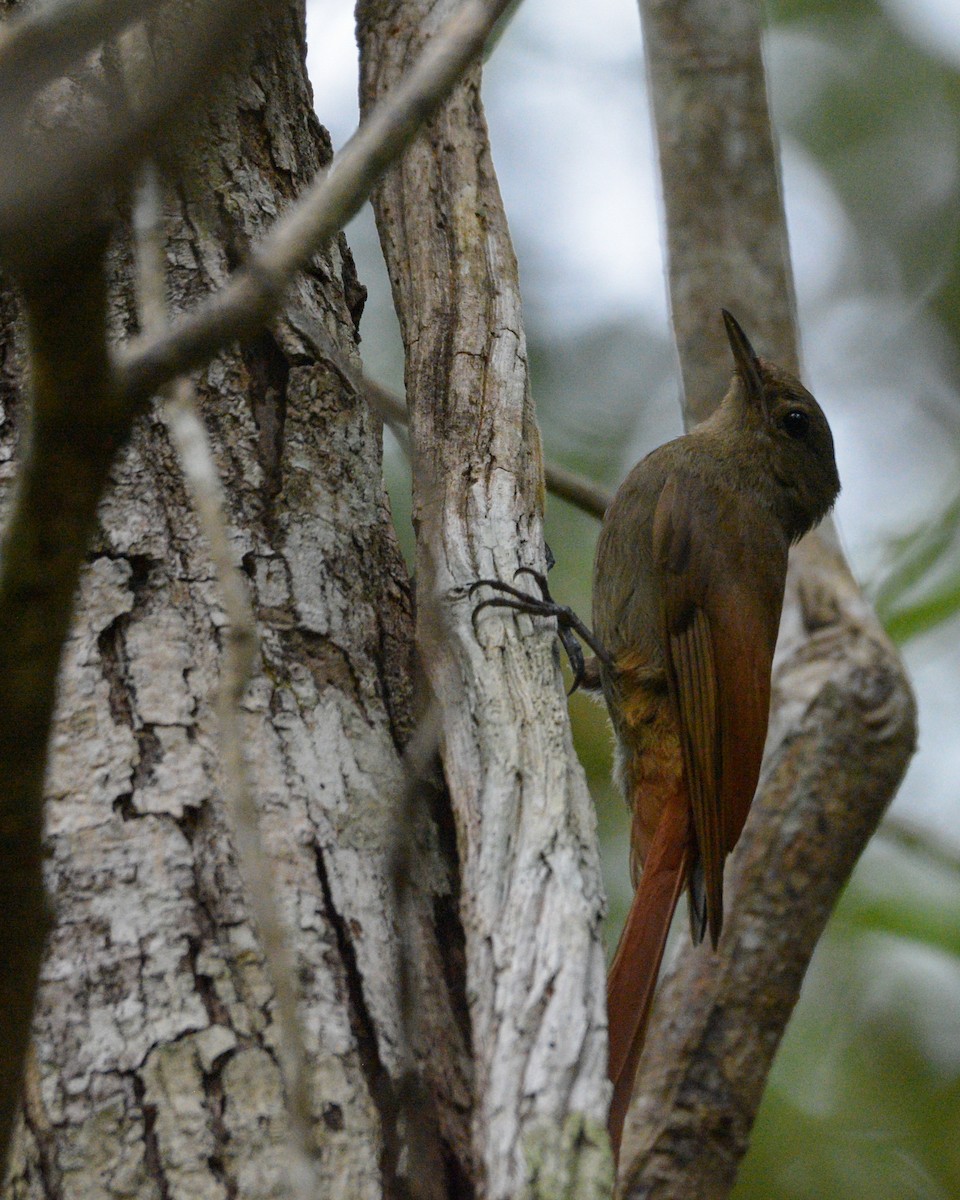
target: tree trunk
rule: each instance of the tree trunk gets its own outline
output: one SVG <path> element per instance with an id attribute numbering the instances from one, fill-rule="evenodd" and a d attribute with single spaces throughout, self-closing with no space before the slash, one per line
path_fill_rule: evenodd
<path id="1" fill-rule="evenodd" d="M 64 662 L 47 789 L 47 884 L 56 914 L 43 969 L 20 1126 L 6 1186 L 9 1195 L 257 1196 L 286 1194 L 288 1153 L 272 997 L 238 877 L 223 809 L 213 706 L 222 615 L 211 570 L 163 423 L 155 411 L 142 421 L 114 466 Z M 283 911 L 293 932 L 301 1006 L 314 1082 L 314 1126 L 325 1196 L 400 1195 L 408 1062 L 399 999 L 398 921 L 390 872 L 392 834 L 405 784 L 401 755 L 413 729 L 411 596 L 381 482 L 379 422 L 292 328 L 318 325 L 344 358 L 355 359 L 362 294 L 343 238 L 317 254 L 290 301 L 298 319 L 213 362 L 197 382 L 225 485 L 236 558 L 249 578 L 261 639 L 261 666 L 246 701 L 247 751 Z M 304 66 L 303 4 L 285 4 L 185 137 L 169 150 L 166 217 L 169 287 L 175 311 L 221 285 L 249 245 L 330 156 L 329 141 L 313 116 Z M 441 794 L 421 789 L 408 817 L 418 870 L 405 889 L 410 912 L 406 948 L 427 980 L 413 1060 L 428 1084 L 416 1114 L 435 1164 L 420 1194 L 450 1194 L 469 1174 L 470 1067 L 452 827 Z M 15 302 L 3 302 L 3 480 L 9 484 L 19 406 L 14 359 Z M 120 236 L 115 253 L 114 326 L 127 333 L 132 325 L 129 244 Z"/>
<path id="2" fill-rule="evenodd" d="M 410 408 L 417 552 L 417 639 L 442 730 L 443 762 L 457 826 L 476 1084 L 472 1130 L 478 1192 L 486 1197 L 604 1197 L 612 1188 L 612 1165 L 605 1125 L 608 1097 L 604 963 L 600 929 L 604 900 L 598 857 L 595 815 L 572 745 L 553 627 L 489 609 L 472 621 L 476 601 L 466 589 L 480 577 L 512 581 L 517 568 L 545 570 L 542 527 L 543 465 L 530 392 L 516 263 L 491 158 L 477 68 L 469 73 L 374 195 L 375 212 L 406 351 L 406 392 Z M 438 18 L 438 9 L 419 0 L 388 6 L 363 1 L 358 7 L 362 105 L 367 108 L 397 83 Z"/>

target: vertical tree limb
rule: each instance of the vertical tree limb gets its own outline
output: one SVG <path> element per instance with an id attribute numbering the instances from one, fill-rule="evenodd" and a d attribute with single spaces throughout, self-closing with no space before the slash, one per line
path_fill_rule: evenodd
<path id="1" fill-rule="evenodd" d="M 648 81 L 654 115 L 665 213 L 670 302 L 684 388 L 686 420 L 691 424 L 706 417 L 724 393 L 730 374 L 728 346 L 719 316 L 720 307 L 730 307 L 761 351 L 797 374 L 799 361 L 793 280 L 780 187 L 776 142 L 769 114 L 761 47 L 761 9 L 757 0 L 640 0 Z"/>
<path id="2" fill-rule="evenodd" d="M 417 556 L 418 641 L 424 668 L 441 713 L 443 762 L 457 824 L 475 1072 L 473 1139 L 480 1196 L 604 1195 L 610 1188 L 610 1158 L 604 1126 L 607 1098 L 603 960 L 600 936 L 602 897 L 593 810 L 571 744 L 552 630 L 485 613 L 474 633 L 465 586 L 481 575 L 510 579 L 520 564 L 542 567 L 542 463 L 529 389 L 516 268 L 490 155 L 476 72 L 472 71 L 378 191 L 375 208 L 406 349 L 406 389 L 411 411 Z M 358 7 L 364 108 L 392 85 L 447 7 L 414 0 L 388 9 L 367 0 Z"/>
<path id="3" fill-rule="evenodd" d="M 43 946 L 50 923 L 42 878 L 42 787 L 59 663 L 72 612 L 81 565 L 110 461 L 129 429 L 130 411 L 117 397 L 108 357 L 106 332 L 105 231 L 92 228 L 74 244 L 65 263 L 33 264 L 23 278 L 28 320 L 32 395 L 23 461 L 0 553 L 0 858 L 0 1161 L 4 1160 L 17 1105 Z"/>
<path id="4" fill-rule="evenodd" d="M 899 784 L 915 744 L 915 705 L 902 663 L 852 579 L 829 527 L 805 540 L 794 552 L 774 687 L 774 709 L 763 780 L 727 876 L 731 901 L 718 951 L 687 947 L 662 987 L 652 1020 L 624 1138 L 622 1186 L 624 1196 L 708 1200 L 729 1195 L 777 1046 L 799 992 L 805 969 L 842 886 Z M 760 352 L 788 365 L 796 364 L 795 310 L 775 147 L 767 108 L 757 0 L 641 0 L 667 215 L 671 299 L 687 394 L 688 421 L 698 420 L 719 400 L 728 371 L 718 310 L 728 305 L 743 322 Z"/>

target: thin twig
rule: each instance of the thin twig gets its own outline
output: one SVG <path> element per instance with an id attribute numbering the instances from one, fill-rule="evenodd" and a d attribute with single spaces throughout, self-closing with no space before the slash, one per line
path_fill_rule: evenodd
<path id="1" fill-rule="evenodd" d="M 546 486 L 550 492 L 601 521 L 613 498 L 612 494 L 600 485 L 566 468 L 547 462 L 544 467 Z"/>
<path id="2" fill-rule="evenodd" d="M 181 379 L 168 388 L 162 413 L 184 473 L 215 571 L 226 619 L 217 710 L 221 739 L 225 803 L 232 822 L 241 872 L 262 946 L 266 971 L 274 992 L 284 1080 L 295 1156 L 292 1174 L 297 1195 L 306 1200 L 317 1196 L 320 1177 L 314 1162 L 309 1061 L 298 1010 L 291 939 L 277 903 L 275 873 L 260 834 L 259 814 L 243 749 L 245 742 L 242 700 L 254 673 L 257 651 L 256 623 L 246 583 L 235 564 L 225 513 L 225 499 L 207 432 L 198 410 L 193 384 Z M 158 181 L 151 165 L 147 166 L 135 213 L 144 327 L 158 333 L 166 322 L 161 218 Z"/>
<path id="3" fill-rule="evenodd" d="M 278 313 L 294 276 L 329 238 L 336 234 L 360 208 L 383 173 L 396 160 L 450 92 L 468 64 L 479 56 L 494 25 L 510 6 L 511 0 L 468 0 L 429 43 L 417 64 L 382 103 L 378 104 L 329 166 L 256 248 L 228 285 L 162 334 L 139 339 L 119 355 L 118 372 L 119 384 L 132 402 L 144 402 L 170 380 L 203 365 L 233 340 L 252 336 Z"/>

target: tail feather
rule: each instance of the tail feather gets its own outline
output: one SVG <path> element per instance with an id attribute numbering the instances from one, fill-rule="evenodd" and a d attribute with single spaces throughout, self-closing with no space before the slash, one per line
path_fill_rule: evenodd
<path id="1" fill-rule="evenodd" d="M 642 1048 L 658 975 L 673 914 L 686 882 L 689 850 L 689 809 L 684 795 L 678 795 L 675 801 L 666 806 L 649 849 L 642 873 L 608 977 L 607 994 L 609 1029 L 609 1076 L 614 1086 L 609 1119 L 609 1130 L 615 1157 L 618 1158 L 623 1127 Z"/>
<path id="2" fill-rule="evenodd" d="M 697 859 L 688 866 L 687 875 L 689 907 L 689 922 L 691 939 L 694 945 L 700 945 L 706 933 L 708 922 L 708 916 L 703 865 L 701 860 Z"/>

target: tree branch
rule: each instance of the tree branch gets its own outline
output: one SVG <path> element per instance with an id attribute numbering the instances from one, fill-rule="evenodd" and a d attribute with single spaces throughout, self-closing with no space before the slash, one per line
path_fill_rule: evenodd
<path id="1" fill-rule="evenodd" d="M 302 1200 L 315 1196 L 322 1184 L 314 1162 L 310 1065 L 299 1012 L 291 932 L 280 913 L 274 866 L 262 843 L 258 806 L 245 753 L 246 735 L 242 702 L 255 673 L 258 650 L 256 623 L 247 584 L 235 562 L 227 523 L 225 497 L 208 434 L 199 411 L 193 384 L 184 378 L 165 388 L 163 412 L 210 556 L 226 618 L 216 707 L 221 743 L 224 800 L 231 820 L 241 873 L 263 953 L 266 970 L 275 999 L 282 1068 L 291 1133 L 291 1159 L 289 1175 L 293 1193 Z M 139 287 L 143 329 L 155 334 L 168 324 L 160 186 L 153 164 L 147 163 L 133 218 L 139 259 Z"/>
<path id="2" fill-rule="evenodd" d="M 611 1165 L 604 1123 L 608 1094 L 600 916 L 603 906 L 593 810 L 573 751 L 552 631 L 496 612 L 473 627 L 466 587 L 481 574 L 510 579 L 518 565 L 543 565 L 541 457 L 530 396 L 515 263 L 490 156 L 476 72 L 466 78 L 375 196 L 375 210 L 405 345 L 417 529 L 418 643 L 424 670 L 441 714 L 443 762 L 458 833 L 475 1073 L 473 1138 L 479 1194 L 486 1197 L 568 1195 L 580 1198 L 610 1194 Z M 429 3 L 407 0 L 386 13 L 382 5 L 365 1 L 358 9 L 363 105 L 368 108 L 395 85 L 429 24 Z"/>
<path id="3" fill-rule="evenodd" d="M 730 355 L 718 309 L 728 306 L 751 336 L 780 365 L 800 373 L 794 291 L 774 137 L 768 109 L 760 39 L 760 5 L 751 0 L 640 0 L 648 78 L 657 132 L 661 180 L 664 194 L 671 308 L 682 373 L 686 421 L 689 425 L 709 414 L 727 388 Z"/>
<path id="4" fill-rule="evenodd" d="M 612 494 L 600 485 L 573 471 L 548 461 L 544 465 L 544 472 L 547 489 L 559 498 L 564 500 L 601 521 L 612 499 Z"/>
<path id="5" fill-rule="evenodd" d="M 854 583 L 829 526 L 794 550 L 774 686 L 774 710 L 763 779 L 727 877 L 732 900 L 718 950 L 686 948 L 664 983 L 655 1008 L 624 1138 L 622 1187 L 624 1196 L 708 1200 L 726 1196 L 732 1188 L 776 1048 L 793 1007 L 811 954 L 850 871 L 896 790 L 915 745 L 915 704 L 901 661 Z M 688 420 L 698 419 L 720 398 L 728 371 L 717 311 L 727 304 L 742 318 L 757 346 L 788 366 L 795 360 L 795 309 L 776 156 L 767 108 L 757 0 L 641 0 L 667 213 L 671 295 L 687 393 Z"/>

